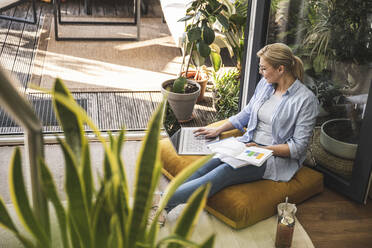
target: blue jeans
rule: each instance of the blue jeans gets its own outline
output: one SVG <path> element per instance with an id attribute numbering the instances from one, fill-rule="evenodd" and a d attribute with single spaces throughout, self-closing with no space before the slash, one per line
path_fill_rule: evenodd
<path id="1" fill-rule="evenodd" d="M 211 182 L 211 188 L 208 197 L 213 195 L 221 190 L 226 187 L 237 184 L 246 183 L 262 179 L 266 167 L 266 163 L 260 167 L 257 167 L 252 165 L 244 166 L 240 168 L 236 169 L 227 164 L 222 162 L 219 158 L 214 158 L 209 161 L 186 180 L 175 192 L 169 201 L 166 208 L 165 208 L 168 213 L 170 211 L 175 207 L 180 204 L 185 203 L 194 191 L 201 186 Z"/>

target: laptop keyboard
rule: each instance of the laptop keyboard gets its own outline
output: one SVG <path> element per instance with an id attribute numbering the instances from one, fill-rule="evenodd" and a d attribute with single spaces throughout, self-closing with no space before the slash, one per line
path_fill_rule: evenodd
<path id="1" fill-rule="evenodd" d="M 204 135 L 202 135 L 195 137 L 193 133 L 193 131 L 196 129 L 192 128 L 185 128 L 181 131 L 185 132 L 182 134 L 184 138 L 182 151 L 185 153 L 204 154 L 208 154 L 212 152 L 207 148 L 207 143 L 211 140 L 207 139 L 206 139 Z"/>

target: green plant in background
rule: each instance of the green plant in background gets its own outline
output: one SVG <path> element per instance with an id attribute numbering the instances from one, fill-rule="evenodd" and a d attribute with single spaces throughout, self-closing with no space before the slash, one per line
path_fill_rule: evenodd
<path id="1" fill-rule="evenodd" d="M 334 62 L 339 62 L 352 63 L 358 65 L 364 65 L 371 61 L 372 52 L 369 46 L 372 41 L 372 29 L 368 17 L 372 4 L 368 1 L 355 0 L 351 1 L 347 0 L 329 0 L 325 1 L 319 0 L 310 0 L 308 3 L 308 12 L 304 22 L 305 36 L 302 43 L 304 48 L 311 60 L 315 73 L 320 74 L 323 70 L 336 69 L 338 65 Z M 352 68 L 343 68 L 352 73 Z"/>
<path id="2" fill-rule="evenodd" d="M 194 0 L 186 11 L 186 16 L 178 20 L 181 22 L 191 21 L 186 27 L 186 36 L 183 45 L 184 55 L 191 55 L 186 67 L 185 73 L 187 73 L 192 57 L 195 66 L 199 67 L 205 64 L 205 59 L 209 57 L 216 72 L 220 68 L 221 62 L 221 58 L 219 54 L 211 45 L 215 39 L 215 32 L 212 25 L 218 20 L 227 30 L 229 26 L 227 18 L 223 15 L 223 11 L 227 11 L 227 5 L 216 0 Z"/>
<path id="3" fill-rule="evenodd" d="M 215 72 L 214 77 L 214 84 L 215 82 L 214 91 L 215 96 L 214 98 L 215 102 L 214 102 L 217 113 L 216 120 L 222 120 L 227 118 L 237 113 L 239 108 L 239 101 L 240 79 L 240 72 L 236 69 L 231 69 L 223 74 L 218 75 Z"/>
<path id="4" fill-rule="evenodd" d="M 243 59 L 244 51 L 244 33 L 247 20 L 248 0 L 238 0 L 233 3 L 229 0 L 221 0 L 227 7 L 227 11 L 223 11 L 222 13 L 228 21 L 228 25 L 221 25 L 221 28 L 218 30 L 223 34 L 221 35 L 217 34 L 216 38 L 216 42 L 218 45 L 218 41 L 222 41 L 229 51 L 231 58 L 235 58 L 236 62 L 236 66 L 239 71 L 241 71 L 241 64 Z"/>
<path id="5" fill-rule="evenodd" d="M 313 92 L 317 97 L 319 101 L 321 107 L 328 113 L 332 112 L 332 107 L 340 102 L 340 97 L 341 99 L 342 94 L 339 87 L 338 86 L 334 84 L 329 75 L 325 74 L 315 78 L 314 77 L 312 82 L 306 84 Z"/>
<path id="6" fill-rule="evenodd" d="M 65 188 L 68 202 L 64 205 L 58 195 L 56 187 L 50 171 L 42 157 L 38 157 L 40 181 L 41 187 L 47 199 L 54 207 L 63 247 L 130 247 L 158 247 L 168 244 L 191 247 L 213 247 L 214 235 L 210 236 L 205 242 L 199 245 L 189 240 L 190 234 L 194 224 L 205 204 L 209 186 L 202 187 L 193 194 L 179 220 L 174 231 L 167 237 L 157 240 L 158 227 L 157 220 L 161 212 L 176 189 L 182 183 L 196 170 L 211 157 L 207 156 L 196 162 L 180 173 L 168 186 L 152 223 L 147 224 L 152 201 L 152 197 L 158 182 L 161 172 L 158 143 L 160 134 L 160 127 L 163 116 L 164 100 L 159 106 L 149 123 L 148 130 L 141 149 L 136 167 L 136 174 L 133 201 L 129 201 L 129 191 L 121 153 L 124 137 L 124 130 L 116 137 L 111 135 L 108 144 L 84 111 L 74 100 L 61 81 L 57 78 L 52 95 L 56 114 L 64 131 L 65 140 L 59 140 L 65 158 Z M 25 247 L 57 247 L 55 235 L 49 231 L 49 225 L 41 225 L 30 206 L 23 179 L 20 148 L 16 148 L 11 160 L 10 171 L 10 187 L 12 200 L 18 216 L 22 224 L 32 237 L 26 236 L 17 229 L 6 208 L 4 202 L 0 199 L 0 225 L 13 232 Z M 84 132 L 83 122 L 89 125 L 102 143 L 105 153 L 103 165 L 103 176 L 96 187 L 93 180 L 89 144 Z"/>

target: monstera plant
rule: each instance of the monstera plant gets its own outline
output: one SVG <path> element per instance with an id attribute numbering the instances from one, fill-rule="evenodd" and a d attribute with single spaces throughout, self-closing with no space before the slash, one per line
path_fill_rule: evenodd
<path id="1" fill-rule="evenodd" d="M 65 187 L 67 198 L 66 203 L 60 199 L 50 169 L 41 155 L 37 157 L 37 173 L 42 195 L 54 208 L 58 229 L 61 239 L 56 238 L 57 234 L 50 231 L 49 219 L 53 220 L 48 211 L 43 212 L 45 222 L 41 223 L 29 201 L 23 178 L 20 148 L 16 148 L 11 159 L 9 181 L 12 201 L 18 217 L 28 234 L 22 233 L 15 224 L 15 220 L 11 218 L 4 202 L 0 199 L 0 226 L 14 233 L 24 247 L 84 247 L 89 248 L 100 247 L 159 247 L 169 244 L 176 247 L 213 247 L 214 235 L 210 236 L 201 245 L 189 240 L 193 225 L 205 203 L 209 188 L 208 184 L 195 192 L 181 215 L 175 228 L 169 236 L 160 239 L 157 235 L 159 228 L 157 221 L 158 217 L 173 193 L 181 183 L 206 161 L 209 157 L 202 158 L 180 173 L 168 186 L 160 202 L 160 206 L 152 222 L 148 224 L 148 218 L 152 202 L 152 198 L 161 173 L 161 163 L 159 159 L 159 141 L 161 121 L 163 117 L 164 101 L 159 106 L 152 117 L 148 125 L 148 130 L 141 149 L 136 167 L 136 175 L 132 201 L 130 201 L 129 188 L 121 154 L 125 135 L 123 130 L 116 136 L 110 135 L 109 142 L 105 140 L 85 112 L 74 100 L 62 81 L 57 78 L 52 94 L 55 112 L 64 131 L 65 139 L 58 139 L 64 155 L 65 165 Z M 93 181 L 89 143 L 85 135 L 83 127 L 84 123 L 90 126 L 102 144 L 104 151 L 103 174 L 96 185 Z M 0 85 L 10 85 L 6 77 L 1 77 Z"/>

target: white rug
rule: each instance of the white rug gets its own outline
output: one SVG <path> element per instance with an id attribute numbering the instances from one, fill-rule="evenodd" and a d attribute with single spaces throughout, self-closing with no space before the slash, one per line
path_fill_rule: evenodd
<path id="1" fill-rule="evenodd" d="M 277 217 L 273 216 L 254 225 L 240 230 L 234 230 L 205 211 L 203 211 L 193 233 L 192 240 L 202 242 L 212 234 L 216 234 L 215 244 L 214 248 L 243 248 L 247 247 L 252 248 L 270 248 L 275 247 L 275 238 L 277 222 Z M 294 234 L 291 248 L 315 248 L 311 240 L 298 220 L 296 219 Z M 160 229 L 160 236 L 164 236 L 169 233 L 175 226 L 178 217 L 182 211 L 183 206 L 179 206 L 170 212 L 167 218 L 166 225 Z"/>

